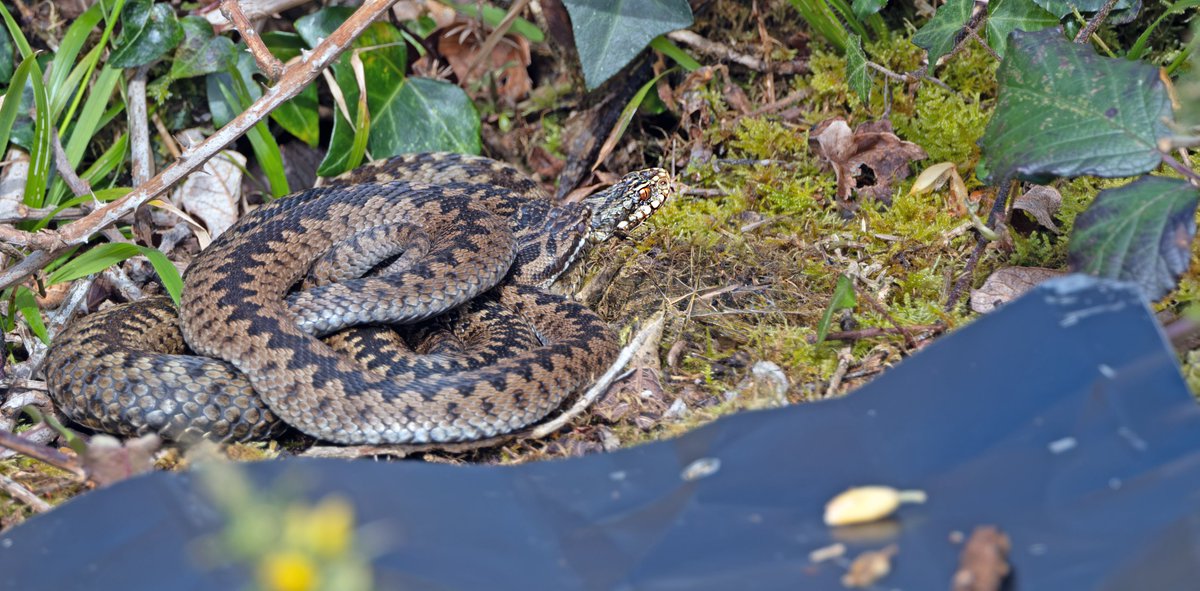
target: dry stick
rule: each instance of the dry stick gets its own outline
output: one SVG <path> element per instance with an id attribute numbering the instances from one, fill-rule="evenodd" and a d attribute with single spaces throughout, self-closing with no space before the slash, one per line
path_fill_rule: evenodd
<path id="1" fill-rule="evenodd" d="M 284 67 L 283 63 L 273 56 L 262 40 L 257 30 L 243 12 L 237 0 L 222 0 L 220 7 L 221 14 L 231 21 L 234 27 L 238 32 L 256 61 L 259 70 L 267 76 L 273 82 L 278 80 L 282 74 Z"/>
<path id="2" fill-rule="evenodd" d="M 903 326 L 889 313 L 885 307 L 875 300 L 874 294 L 868 293 L 866 298 L 861 298 L 873 309 L 880 314 L 894 326 L 904 338 L 905 342 L 909 349 L 914 349 L 916 346 L 916 342 L 910 331 Z"/>
<path id="3" fill-rule="evenodd" d="M 376 18 L 385 13 L 396 0 L 366 0 L 338 29 L 299 60 L 286 67 L 278 84 L 267 91 L 244 112 L 204 141 L 186 151 L 183 157 L 126 195 L 55 231 L 23 232 L 8 226 L 0 226 L 0 239 L 13 245 L 35 249 L 24 260 L 0 274 L 0 289 L 11 286 L 40 269 L 61 252 L 73 246 L 84 244 L 97 231 L 112 224 L 145 202 L 163 193 L 173 184 L 199 168 L 224 147 L 238 138 L 278 106 L 295 96 L 341 54 Z"/>
<path id="4" fill-rule="evenodd" d="M 508 31 L 519 15 L 530 2 L 530 0 L 516 0 L 502 21 L 496 27 L 480 47 L 478 52 L 467 68 L 460 83 L 465 84 L 466 80 L 470 75 L 485 59 L 490 57 L 492 52 Z"/>
<path id="5" fill-rule="evenodd" d="M 43 513 L 50 510 L 53 507 L 24 486 L 9 477 L 4 475 L 0 475 L 0 488 L 14 498 L 24 503 L 36 512 Z"/>
<path id="6" fill-rule="evenodd" d="M 128 126 L 129 130 L 133 185 L 139 186 L 147 182 L 153 175 L 153 158 L 150 148 L 145 89 L 149 66 L 144 65 L 137 68 L 128 85 L 127 100 Z"/>
<path id="7" fill-rule="evenodd" d="M 30 208 L 18 205 L 18 213 L 9 216 L 0 215 L 0 224 L 11 224 L 28 221 L 40 220 L 49 215 L 54 214 L 56 220 L 73 220 L 81 218 L 88 212 L 82 208 L 67 208 L 62 210 L 55 214 L 57 208 L 53 207 L 35 208 Z"/>
<path id="8" fill-rule="evenodd" d="M 62 145 L 57 131 L 52 128 L 51 132 L 55 161 L 55 166 L 58 174 L 76 197 L 91 194 L 91 187 L 86 181 L 77 176 L 65 153 L 65 150 Z"/>
<path id="9" fill-rule="evenodd" d="M 808 73 L 809 69 L 807 64 L 802 62 L 787 62 L 776 64 L 768 64 L 759 58 L 739 52 L 725 45 L 711 41 L 691 31 L 685 30 L 673 31 L 667 35 L 670 39 L 693 48 L 702 53 L 721 60 L 733 62 L 753 70 L 764 72 L 772 72 L 787 75 Z"/>
<path id="10" fill-rule="evenodd" d="M 946 325 L 940 324 L 919 325 L 904 327 L 877 327 L 857 330 L 829 332 L 826 336 L 826 340 L 849 341 L 854 341 L 904 333 L 906 331 L 914 331 L 918 333 L 931 332 L 940 332 L 946 330 Z"/>
<path id="11" fill-rule="evenodd" d="M 51 447 L 31 442 L 21 437 L 11 433 L 0 431 L 0 447 L 11 449 L 29 457 L 71 473 L 82 479 L 86 477 L 86 473 L 78 460 L 66 455 Z"/>
<path id="12" fill-rule="evenodd" d="M 1117 0 L 1108 0 L 1088 23 L 1084 28 L 1079 31 L 1074 39 L 1074 43 L 1081 44 L 1089 39 L 1108 16 L 1115 5 Z"/>

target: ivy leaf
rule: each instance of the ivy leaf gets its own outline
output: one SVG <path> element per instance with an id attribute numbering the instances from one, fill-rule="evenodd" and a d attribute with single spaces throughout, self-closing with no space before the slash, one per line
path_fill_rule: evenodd
<path id="1" fill-rule="evenodd" d="M 1073 14 L 1073 9 L 1078 11 L 1082 14 L 1098 13 L 1107 2 L 1107 0 L 1033 0 L 1042 8 L 1058 18 L 1066 17 Z M 1140 0 L 1118 0 L 1111 9 L 1110 18 L 1118 13 L 1131 12 L 1134 17 L 1140 7 Z M 1121 24 L 1125 20 L 1114 24 Z M 1123 13 L 1117 16 L 1124 17 Z"/>
<path id="2" fill-rule="evenodd" d="M 1196 232 L 1195 214 L 1200 196 L 1200 191 L 1184 180 L 1163 177 L 1147 176 L 1122 187 L 1101 191 L 1088 209 L 1076 218 L 1069 246 L 1069 261 L 1072 269 L 1103 277 L 1136 282 L 1149 300 L 1156 301 L 1172 290 L 1191 262 L 1191 244 Z"/>
<path id="3" fill-rule="evenodd" d="M 115 41 L 117 46 L 110 55 L 108 62 L 111 67 L 130 68 L 147 64 L 161 57 L 178 45 L 183 38 L 183 28 L 179 23 L 171 6 L 167 4 L 156 4 L 148 0 L 129 0 L 122 10 L 121 19 L 122 29 Z"/>
<path id="4" fill-rule="evenodd" d="M 970 17 L 973 5 L 973 0 L 948 0 L 923 27 L 914 34 L 911 40 L 913 44 L 926 50 L 930 65 L 936 65 L 939 59 L 950 52 L 960 39 L 960 34 Z"/>
<path id="5" fill-rule="evenodd" d="M 1157 68 L 1145 63 L 1097 56 L 1090 46 L 1065 41 L 1059 28 L 1030 33 L 1014 32 L 1010 38 L 1010 49 L 997 74 L 1000 89 L 996 109 L 980 142 L 985 160 L 977 171 L 985 182 L 993 183 L 1012 176 L 1041 184 L 1052 178 L 1091 175 L 1105 177 L 1131 176 L 1148 172 L 1161 163 L 1156 140 L 1170 134 L 1171 104 Z"/>
<path id="6" fill-rule="evenodd" d="M 847 82 L 850 88 L 855 91 L 864 104 L 869 103 L 871 87 L 871 79 L 867 69 L 867 58 L 862 48 L 861 40 L 856 34 L 849 34 L 846 55 L 846 68 Z"/>
<path id="7" fill-rule="evenodd" d="M 631 61 L 657 36 L 690 26 L 694 20 L 688 0 L 562 0 L 570 16 L 575 41 L 588 90 L 598 87 Z"/>
<path id="8" fill-rule="evenodd" d="M 372 157 L 378 159 L 409 152 L 424 151 L 448 151 L 477 154 L 481 151 L 479 115 L 471 101 L 461 89 L 452 84 L 421 78 L 404 78 L 407 62 L 404 37 L 398 29 L 389 23 L 378 22 L 371 25 L 352 47 L 364 50 L 359 53 L 366 87 L 370 126 L 367 147 Z M 355 136 L 354 127 L 339 105 L 335 110 L 334 124 L 328 151 L 317 172 L 322 176 L 331 176 L 350 170 Z M 306 43 L 315 44 L 334 30 L 354 10 L 326 8 L 296 21 L 296 30 Z M 346 54 L 334 67 L 335 79 L 351 118 L 359 120 L 363 119 L 357 111 L 359 95 L 358 84 Z"/>
<path id="9" fill-rule="evenodd" d="M 1002 57 L 1006 54 L 1008 36 L 1015 30 L 1030 32 L 1038 31 L 1059 25 L 1059 18 L 1036 5 L 1033 0 L 993 0 L 989 5 L 989 14 L 986 26 L 988 45 Z"/>
<path id="10" fill-rule="evenodd" d="M 212 26 L 203 18 L 196 16 L 188 16 L 181 20 L 181 25 L 184 36 L 182 42 L 178 47 L 168 75 L 173 79 L 187 78 L 224 71 L 236 60 L 234 43 L 227 37 L 215 35 Z"/>

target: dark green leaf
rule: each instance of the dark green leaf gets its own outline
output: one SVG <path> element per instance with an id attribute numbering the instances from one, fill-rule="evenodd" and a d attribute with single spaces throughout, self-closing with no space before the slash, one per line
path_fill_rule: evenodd
<path id="1" fill-rule="evenodd" d="M 170 5 L 153 3 L 149 0 L 129 0 L 122 11 L 121 18 L 122 30 L 115 40 L 116 46 L 109 57 L 108 64 L 113 67 L 130 68 L 147 64 L 163 56 L 178 45 L 183 38 L 184 33 Z"/>
<path id="2" fill-rule="evenodd" d="M 817 342 L 823 342 L 828 333 L 829 327 L 834 314 L 838 311 L 845 309 L 852 309 L 857 305 L 852 281 L 845 275 L 839 275 L 831 301 L 818 325 Z"/>
<path id="3" fill-rule="evenodd" d="M 300 55 L 301 51 L 309 47 L 299 35 L 295 33 L 279 31 L 272 31 L 261 34 L 261 39 L 271 52 L 273 56 L 283 62 L 286 62 Z"/>
<path id="4" fill-rule="evenodd" d="M 861 46 L 861 40 L 857 35 L 851 34 L 847 45 L 846 58 L 846 72 L 848 85 L 859 97 L 863 103 L 869 103 L 871 87 L 871 79 L 867 69 L 867 58 Z"/>
<path id="5" fill-rule="evenodd" d="M 1000 89 L 996 108 L 980 143 L 985 157 L 986 182 L 993 182 L 1012 177 L 1043 183 L 1051 178 L 1090 175 L 1106 177 L 1132 176 L 1154 169 L 1161 161 L 1156 140 L 1170 134 L 1171 105 L 1157 68 L 1147 64 L 1097 56 L 1090 46 L 1070 43 L 1057 28 L 1030 33 L 1014 32 L 1010 39 L 1010 49 L 997 74 Z"/>
<path id="6" fill-rule="evenodd" d="M 449 83 L 423 78 L 408 78 L 394 93 L 375 99 L 375 89 L 368 85 L 368 102 L 383 108 L 371 107 L 371 132 L 368 145 L 372 157 L 377 159 L 408 152 L 450 151 L 477 155 L 481 150 L 479 116 L 469 98 L 459 87 Z M 318 170 L 318 175 L 327 176 L 339 174 L 349 169 L 348 159 L 352 150 L 353 135 L 339 113 L 329 151 Z M 357 89 L 353 97 L 346 96 L 347 103 L 353 105 L 357 100 Z"/>
<path id="7" fill-rule="evenodd" d="M 1100 192 L 1090 207 L 1076 218 L 1069 246 L 1069 256 L 1072 269 L 1103 277 L 1136 282 L 1150 301 L 1159 300 L 1174 288 L 1178 279 L 1188 268 L 1191 262 L 1191 244 L 1196 232 L 1195 214 L 1200 192 L 1186 181 L 1162 177 L 1146 176 L 1129 185 Z"/>
<path id="8" fill-rule="evenodd" d="M 14 72 L 14 60 L 13 47 L 8 34 L 6 31 L 0 31 L 0 86 L 7 86 Z"/>
<path id="9" fill-rule="evenodd" d="M 1108 0 L 1033 0 L 1043 9 L 1059 18 L 1073 14 L 1073 9 L 1077 10 L 1082 14 L 1098 13 Z M 1140 0 L 1117 0 L 1112 10 L 1119 11 L 1136 8 L 1135 4 L 1140 4 Z"/>
<path id="10" fill-rule="evenodd" d="M 316 12 L 296 20 L 294 27 L 301 38 L 313 49 L 321 40 L 329 36 L 343 22 L 353 14 L 355 9 L 350 7 L 325 7 Z"/>
<path id="11" fill-rule="evenodd" d="M 658 35 L 690 26 L 694 20 L 687 0 L 563 0 L 571 19 L 573 34 L 588 89 L 595 88 L 619 71 L 632 60 Z"/>
<path id="12" fill-rule="evenodd" d="M 258 72 L 256 63 L 251 55 L 243 50 L 239 50 L 233 67 L 226 71 L 210 74 L 205 78 L 208 104 L 214 125 L 219 128 L 225 125 L 243 111 L 245 107 L 260 97 L 262 93 L 261 87 L 254 80 L 253 75 Z M 232 103 L 226 100 L 226 95 L 222 88 L 235 92 L 232 97 L 239 98 L 239 92 L 244 89 L 245 93 L 244 100 L 238 100 Z M 237 74 L 237 81 L 232 77 Z"/>
<path id="13" fill-rule="evenodd" d="M 973 5 L 973 0 L 950 0 L 939 8 L 932 19 L 913 35 L 912 43 L 926 50 L 928 55 L 928 60 L 931 65 L 936 65 L 939 59 L 950 52 L 954 47 L 960 38 L 960 34 L 970 17 Z"/>
<path id="14" fill-rule="evenodd" d="M 169 74 L 172 79 L 188 78 L 212 73 L 225 71 L 236 60 L 234 43 L 227 37 L 214 35 L 212 27 L 205 19 L 197 16 L 188 16 L 181 20 L 181 25 L 184 35 L 183 40 L 176 50 Z"/>
<path id="15" fill-rule="evenodd" d="M 852 10 L 856 17 L 860 19 L 865 19 L 870 15 L 878 13 L 887 4 L 887 0 L 853 0 L 852 6 Z"/>
<path id="16" fill-rule="evenodd" d="M 988 45 L 1002 57 L 1006 54 L 1008 36 L 1015 30 L 1031 32 L 1057 26 L 1059 19 L 1038 6 L 1031 0 L 993 0 L 989 5 L 989 14 L 986 26 Z"/>

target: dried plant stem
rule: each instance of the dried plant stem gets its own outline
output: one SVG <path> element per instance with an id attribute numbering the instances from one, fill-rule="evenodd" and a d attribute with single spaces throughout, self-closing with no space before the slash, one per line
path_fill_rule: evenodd
<path id="1" fill-rule="evenodd" d="M 162 194 L 172 185 L 200 167 L 209 159 L 264 118 L 273 110 L 296 95 L 328 66 L 377 18 L 384 14 L 396 0 L 368 0 L 334 32 L 299 60 L 286 67 L 278 83 L 267 91 L 246 110 L 203 142 L 186 151 L 183 157 L 126 195 L 55 231 L 45 230 L 35 233 L 21 231 L 9 226 L 0 226 L 0 239 L 14 246 L 34 249 L 32 253 L 19 263 L 0 273 L 0 289 L 13 285 L 45 266 L 58 254 L 71 247 L 86 243 L 96 232 L 112 224 L 145 202 Z"/>

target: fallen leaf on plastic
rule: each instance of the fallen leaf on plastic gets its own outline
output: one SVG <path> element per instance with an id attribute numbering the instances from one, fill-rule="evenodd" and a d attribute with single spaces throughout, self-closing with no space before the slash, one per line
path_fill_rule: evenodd
<path id="1" fill-rule="evenodd" d="M 809 142 L 815 145 L 816 152 L 833 168 L 837 181 L 836 198 L 844 211 L 854 211 L 858 207 L 850 198 L 855 195 L 890 203 L 894 184 L 909 176 L 909 162 L 928 158 L 927 153 L 918 145 L 902 140 L 892 132 L 890 121 L 885 119 L 862 124 L 852 131 L 844 119 L 839 117 L 819 123 L 810 130 Z"/>
<path id="2" fill-rule="evenodd" d="M 1049 229 L 1058 234 L 1060 230 L 1055 223 L 1054 217 L 1061 207 L 1062 203 L 1062 195 L 1058 190 L 1048 186 L 1036 185 L 1013 202 L 1013 209 L 1019 209 L 1027 212 L 1035 218 L 1040 225 Z"/>
<path id="3" fill-rule="evenodd" d="M 993 272 L 979 289 L 972 290 L 970 298 L 971 310 L 980 313 L 988 313 L 1003 304 L 1022 295 L 1045 280 L 1065 275 L 1064 271 L 1037 267 L 1002 267 Z"/>
<path id="4" fill-rule="evenodd" d="M 1011 549 L 1011 543 L 1007 535 L 996 527 L 991 525 L 976 527 L 960 554 L 959 567 L 952 579 L 951 591 L 998 591 L 1002 588 L 1011 568 L 1008 562 L 1008 555 Z"/>
<path id="5" fill-rule="evenodd" d="M 238 208 L 241 197 L 242 172 L 246 163 L 246 157 L 239 153 L 227 150 L 222 152 L 219 156 L 208 161 L 201 170 L 191 174 L 183 182 L 172 194 L 172 202 L 203 222 L 212 238 L 216 238 L 235 222 L 238 216 Z"/>
<path id="6" fill-rule="evenodd" d="M 847 573 L 842 577 L 841 581 L 844 586 L 850 588 L 864 588 L 871 587 L 878 581 L 890 573 L 891 563 L 891 558 L 898 553 L 898 547 L 895 543 L 880 550 L 864 552 L 854 559 L 849 568 Z"/>

